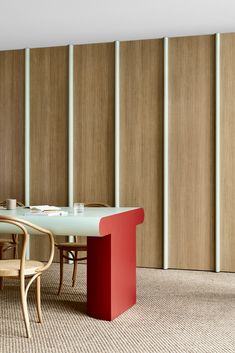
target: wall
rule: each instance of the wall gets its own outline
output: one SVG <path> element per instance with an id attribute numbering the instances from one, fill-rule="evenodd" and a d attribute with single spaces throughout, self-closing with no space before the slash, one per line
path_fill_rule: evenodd
<path id="1" fill-rule="evenodd" d="M 216 211 L 216 194 L 218 190 L 216 175 L 217 158 L 216 149 L 216 105 L 218 101 L 216 86 L 216 40 L 215 35 L 174 38 L 168 40 L 168 62 L 166 55 L 166 41 L 160 39 L 120 42 L 120 54 L 115 43 L 74 45 L 73 88 L 74 155 L 73 194 L 74 201 L 89 202 L 98 201 L 116 205 L 115 192 L 119 192 L 121 206 L 143 206 L 145 210 L 145 222 L 137 230 L 137 262 L 139 266 L 159 268 L 165 267 L 182 269 L 215 270 L 217 258 L 214 253 L 220 244 L 221 271 L 235 271 L 233 226 L 234 198 L 233 171 L 235 147 L 233 140 L 235 129 L 233 122 L 234 109 L 233 94 L 235 89 L 233 77 L 235 73 L 233 43 L 235 39 L 235 34 L 225 34 L 221 36 L 220 64 L 221 130 L 220 198 L 221 202 L 220 218 L 221 222 L 220 235 L 216 226 L 218 215 Z M 69 93 L 69 47 L 30 49 L 30 204 L 54 204 L 62 206 L 69 204 L 68 149 L 70 137 L 68 131 Z M 0 84 L 1 166 L 0 198 L 13 197 L 24 201 L 25 186 L 24 167 L 24 119 L 25 111 L 24 100 L 25 52 L 19 51 L 0 52 L 0 71 L 2 79 Z M 115 178 L 115 121 L 119 116 L 120 111 L 120 185 Z M 46 254 L 44 243 L 36 236 L 31 243 L 32 254 L 44 258 Z M 168 179 L 164 171 L 164 156 L 168 134 Z M 167 211 L 164 190 L 167 181 L 169 195 Z M 6 143 L 12 135 L 16 144 L 6 149 Z M 120 109 L 117 109 L 117 93 L 120 93 Z M 119 77 L 117 67 L 117 53 L 120 59 Z M 120 81 L 119 92 L 116 84 Z"/>

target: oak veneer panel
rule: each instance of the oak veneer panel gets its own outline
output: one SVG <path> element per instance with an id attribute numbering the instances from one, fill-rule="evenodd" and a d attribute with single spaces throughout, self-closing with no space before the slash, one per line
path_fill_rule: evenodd
<path id="1" fill-rule="evenodd" d="M 0 200 L 2 201 L 8 198 L 15 198 L 20 201 L 24 202 L 24 126 L 24 116 L 25 112 L 24 107 L 24 91 L 25 77 L 24 50 L 13 50 L 11 51 L 4 51 L 0 52 L 0 152 Z"/>
<path id="2" fill-rule="evenodd" d="M 115 52 L 114 43 L 100 44 L 78 45 L 74 47 L 74 201 L 87 202 L 104 202 L 114 206 L 114 115 L 115 103 L 114 99 L 115 89 Z"/>
<path id="3" fill-rule="evenodd" d="M 174 268 L 187 269 L 214 270 L 215 226 L 215 53 L 214 36 L 198 36 L 194 37 L 175 38 L 169 40 L 169 267 Z"/>
<path id="4" fill-rule="evenodd" d="M 67 136 L 68 130 L 67 126 L 68 116 L 68 47 L 57 47 L 51 48 L 31 49 L 31 56 L 30 106 L 31 124 L 30 128 L 31 140 L 31 157 L 30 161 L 31 173 L 31 183 L 30 188 L 31 204 L 55 204 L 59 206 L 66 206 L 68 201 L 67 188 L 67 168 L 68 140 Z"/>
<path id="5" fill-rule="evenodd" d="M 235 173 L 235 103 L 234 99 L 235 93 L 235 34 L 222 34 L 221 37 L 221 271 L 231 271 L 235 272 L 235 181 L 234 177 Z"/>
<path id="6" fill-rule="evenodd" d="M 137 228 L 137 266 L 162 268 L 163 209 L 163 70 L 163 40 L 144 40 L 142 41 L 121 42 L 121 56 L 120 60 L 121 64 L 121 186 L 120 190 L 121 194 L 120 199 L 121 206 L 140 206 L 144 207 L 145 213 L 145 219 L 144 224 Z"/>
<path id="7" fill-rule="evenodd" d="M 30 204 L 47 204 L 61 206 L 67 206 L 68 202 L 68 180 L 67 176 L 68 172 L 67 164 L 68 156 L 68 126 L 68 47 L 55 47 L 49 48 L 32 49 L 30 53 L 30 118 L 31 116 L 30 126 Z M 31 249 L 33 254 L 37 252 L 41 256 L 45 256 L 47 247 L 42 242 L 39 247 L 39 236 L 34 242 L 32 241 Z M 65 239 L 59 238 L 60 242 Z"/>

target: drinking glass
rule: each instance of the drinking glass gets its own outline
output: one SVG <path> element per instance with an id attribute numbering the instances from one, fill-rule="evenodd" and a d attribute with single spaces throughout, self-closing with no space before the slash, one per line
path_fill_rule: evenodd
<path id="1" fill-rule="evenodd" d="M 84 211 L 84 203 L 80 203 L 76 202 L 73 204 L 74 214 L 83 213 Z"/>

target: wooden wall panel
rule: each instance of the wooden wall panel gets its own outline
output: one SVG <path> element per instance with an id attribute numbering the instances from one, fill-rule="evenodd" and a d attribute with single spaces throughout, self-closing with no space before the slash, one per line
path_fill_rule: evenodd
<path id="1" fill-rule="evenodd" d="M 234 177 L 235 173 L 235 102 L 234 98 L 235 94 L 235 34 L 222 34 L 221 37 L 221 271 L 231 271 L 235 272 L 235 181 Z"/>
<path id="2" fill-rule="evenodd" d="M 30 129 L 31 133 L 31 157 L 30 161 L 31 171 L 31 184 L 30 186 L 31 204 L 42 204 L 53 203 L 62 206 L 67 205 L 67 165 L 68 143 L 67 139 L 68 101 L 68 47 L 59 47 L 53 48 L 31 49 L 31 78 L 30 103 L 31 125 Z"/>
<path id="3" fill-rule="evenodd" d="M 121 42 L 121 50 L 121 159 L 121 206 L 143 206 L 145 211 L 145 223 L 137 228 L 137 265 L 148 267 L 162 267 L 163 210 L 163 40 L 145 40 L 143 41 Z"/>
<path id="4" fill-rule="evenodd" d="M 68 202 L 68 170 L 67 166 L 68 152 L 68 129 L 67 125 L 68 119 L 68 47 L 56 47 L 50 48 L 31 49 L 31 54 L 30 73 L 31 77 L 30 84 L 30 113 L 31 117 L 30 136 L 31 140 L 30 151 L 30 204 L 48 204 L 60 206 L 67 206 Z M 39 247 L 39 237 L 32 244 L 32 254 L 36 253 L 43 256 L 45 252 L 45 245 L 41 242 Z M 62 237 L 58 239 L 62 242 Z"/>
<path id="5" fill-rule="evenodd" d="M 24 107 L 24 89 L 25 75 L 24 50 L 13 50 L 11 51 L 4 51 L 0 52 L 0 152 L 0 201 L 4 200 L 7 198 L 15 198 L 24 203 L 24 116 L 25 112 Z"/>
<path id="6" fill-rule="evenodd" d="M 74 201 L 83 202 L 105 202 L 112 206 L 114 205 L 114 167 L 115 163 L 114 156 L 114 138 L 115 134 L 114 130 L 115 92 L 115 48 L 113 43 L 108 43 L 104 44 L 98 44 L 78 45 L 74 47 Z M 82 237 L 78 238 L 79 243 L 86 244 L 86 238 Z M 81 257 L 86 254 L 81 253 Z"/>
<path id="7" fill-rule="evenodd" d="M 169 44 L 169 267 L 173 268 L 190 269 L 213 270 L 215 266 L 214 262 L 215 232 L 215 53 L 214 36 L 198 36 L 170 39 Z"/>
<path id="8" fill-rule="evenodd" d="M 74 121 L 74 142 L 75 146 L 74 151 L 74 201 L 83 202 L 104 202 L 114 206 L 114 118 L 115 100 L 114 102 L 115 86 L 114 76 L 115 70 L 115 50 L 113 42 L 104 44 L 79 45 L 74 47 Z"/>
<path id="9" fill-rule="evenodd" d="M 24 50 L 14 50 L 10 51 L 1 51 L 0 54 L 0 200 L 2 201 L 8 198 L 15 198 L 24 203 L 24 167 L 25 163 L 24 158 L 24 118 L 25 114 L 24 105 L 24 101 L 25 97 L 24 92 L 25 73 L 24 54 Z M 4 258 L 10 258 L 12 255 L 12 251 L 4 253 Z M 11 238 L 10 235 L 1 234 L 0 237 L 7 238 Z"/>

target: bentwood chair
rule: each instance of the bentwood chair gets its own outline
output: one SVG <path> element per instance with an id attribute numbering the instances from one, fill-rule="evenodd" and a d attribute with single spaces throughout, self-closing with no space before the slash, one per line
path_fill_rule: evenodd
<path id="1" fill-rule="evenodd" d="M 61 292 L 63 281 L 64 272 L 63 271 L 63 267 L 64 259 L 65 259 L 72 262 L 73 264 L 72 286 L 73 287 L 74 287 L 76 279 L 77 273 L 77 265 L 79 261 L 85 260 L 88 258 L 86 257 L 78 257 L 78 253 L 81 252 L 87 252 L 87 245 L 83 245 L 78 243 L 78 236 L 74 236 L 75 240 L 74 242 L 70 242 L 56 243 L 56 247 L 57 247 L 60 253 L 60 280 L 58 292 L 58 296 Z M 103 203 L 87 203 L 86 202 L 85 207 L 111 207 L 107 204 Z"/>
<path id="2" fill-rule="evenodd" d="M 10 217 L 0 216 L 0 227 L 2 222 L 3 223 L 7 224 L 10 230 L 15 233 L 21 234 L 23 239 L 22 250 L 22 254 L 20 259 L 12 259 L 0 260 L 0 277 L 16 278 L 20 280 L 20 291 L 23 316 L 27 335 L 28 339 L 31 335 L 28 311 L 27 306 L 27 297 L 28 291 L 30 287 L 34 280 L 36 280 L 36 296 L 37 308 L 38 322 L 42 323 L 41 304 L 40 283 L 41 275 L 44 271 L 48 269 L 52 262 L 54 254 L 54 241 L 52 233 L 48 230 L 35 225 L 27 221 L 21 219 Z M 29 237 L 28 228 L 35 230 L 41 234 L 48 236 L 49 240 L 50 252 L 49 259 L 47 263 L 43 263 L 39 261 L 31 260 L 26 260 L 26 248 L 28 243 Z M 30 279 L 26 285 L 27 279 Z"/>
<path id="3" fill-rule="evenodd" d="M 0 260 L 2 260 L 5 252 L 11 249 L 13 249 L 13 253 L 14 259 L 17 259 L 18 257 L 18 235 L 16 234 L 12 234 L 11 239 L 0 239 Z M 3 279 L 4 278 L 0 277 L 0 290 L 4 289 L 3 288 Z"/>
<path id="4" fill-rule="evenodd" d="M 0 238 L 0 260 L 4 259 L 3 258 L 4 253 L 12 249 L 13 251 L 14 260 L 18 258 L 18 236 L 17 234 L 13 234 L 12 233 L 11 238 L 7 239 Z M 4 289 L 3 288 L 3 280 L 0 276 L 0 290 Z M 6 207 L 6 200 L 1 202 L 0 201 L 0 206 Z M 18 201 L 17 202 L 17 206 L 24 207 L 24 204 Z"/>

